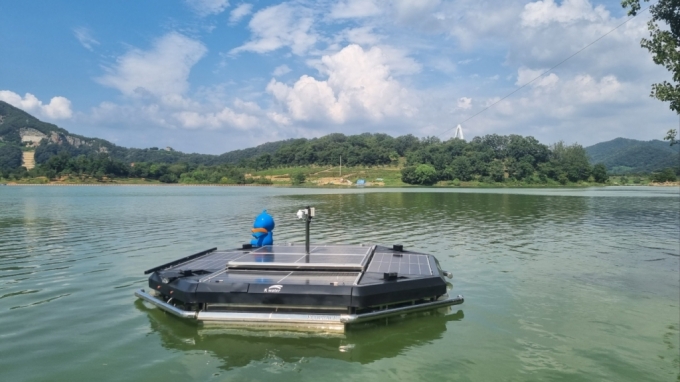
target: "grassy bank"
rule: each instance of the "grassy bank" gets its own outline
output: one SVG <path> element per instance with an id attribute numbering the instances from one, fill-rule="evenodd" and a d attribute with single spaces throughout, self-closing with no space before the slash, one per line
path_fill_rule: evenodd
<path id="1" fill-rule="evenodd" d="M 367 187 L 416 187 L 401 181 L 401 166 L 343 167 L 342 172 L 338 166 L 333 167 L 311 166 L 309 167 L 297 167 L 277 168 L 259 171 L 250 171 L 245 175 L 249 182 L 261 178 L 265 178 L 271 181 L 273 186 L 292 186 L 295 174 L 304 173 L 305 183 L 295 185 L 302 187 L 349 187 L 356 186 L 358 179 L 364 179 Z M 50 181 L 45 177 L 26 178 L 19 180 L 0 179 L 0 183 L 23 184 L 64 184 L 111 185 L 116 184 L 139 185 L 189 185 L 202 183 L 163 183 L 157 180 L 138 178 L 110 178 L 76 177 L 72 176 Z M 532 180 L 516 181 L 508 178 L 505 182 L 492 183 L 474 180 L 465 182 L 456 180 L 439 182 L 432 187 L 490 188 L 504 188 L 529 187 L 533 188 L 554 187 L 577 187 L 602 186 L 603 184 L 585 181 L 576 183 L 562 184 L 549 178 L 542 182 L 536 179 Z M 611 176 L 605 185 L 638 185 L 642 186 L 653 185 L 649 176 L 637 175 L 635 176 Z"/>

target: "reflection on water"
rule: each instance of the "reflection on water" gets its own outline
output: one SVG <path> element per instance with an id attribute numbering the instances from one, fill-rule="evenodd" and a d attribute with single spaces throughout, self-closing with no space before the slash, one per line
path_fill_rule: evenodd
<path id="1" fill-rule="evenodd" d="M 219 325 L 205 325 L 183 322 L 157 309 L 149 308 L 141 301 L 137 301 L 134 306 L 148 316 L 152 332 L 159 335 L 164 347 L 170 350 L 192 351 L 201 350 L 209 352 L 223 362 L 219 369 L 228 370 L 245 366 L 255 361 L 263 362 L 275 355 L 279 361 L 294 365 L 302 360 L 319 357 L 366 364 L 386 358 L 398 357 L 411 349 L 429 344 L 441 338 L 447 327 L 447 323 L 461 320 L 465 317 L 462 309 L 453 314 L 448 309 L 410 315 L 400 318 L 392 318 L 349 328 L 344 334 L 254 330 L 226 328 Z"/>
<path id="2" fill-rule="evenodd" d="M 280 380 L 348 378 L 367 380 L 632 380 L 676 380 L 680 374 L 679 335 L 680 195 L 677 189 L 621 188 L 538 190 L 449 190 L 435 189 L 383 190 L 331 190 L 225 187 L 3 187 L 0 191 L 0 369 L 1 380 Z M 133 290 L 147 286 L 143 270 L 211 247 L 232 248 L 250 240 L 250 228 L 256 215 L 266 208 L 276 218 L 276 242 L 303 242 L 305 225 L 294 217 L 296 210 L 305 205 L 317 206 L 317 216 L 312 223 L 313 242 L 397 244 L 436 255 L 443 268 L 453 272 L 453 293 L 466 295 L 458 313 L 416 317 L 351 330 L 345 337 L 275 337 L 192 326 L 133 300 Z"/>

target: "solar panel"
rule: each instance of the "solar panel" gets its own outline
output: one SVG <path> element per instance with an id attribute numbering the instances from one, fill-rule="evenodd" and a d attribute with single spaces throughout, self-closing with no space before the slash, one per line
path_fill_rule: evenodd
<path id="1" fill-rule="evenodd" d="M 180 264 L 174 266 L 170 269 L 203 270 L 216 270 L 223 269 L 229 261 L 248 255 L 243 251 L 216 251 L 202 257 Z"/>
<path id="2" fill-rule="evenodd" d="M 373 256 L 366 272 L 387 273 L 396 272 L 401 275 L 432 275 L 433 273 L 428 259 L 428 255 L 397 252 L 376 252 Z"/>
<path id="3" fill-rule="evenodd" d="M 396 272 L 400 275 L 415 275 L 430 276 L 434 274 L 427 255 L 389 250 L 384 247 L 377 247 L 372 257 L 370 255 L 376 246 L 340 245 L 311 246 L 309 256 L 305 252 L 305 246 L 274 245 L 248 250 L 226 251 L 217 251 L 172 267 L 172 269 L 205 270 L 214 272 L 200 280 L 211 280 L 217 275 L 221 275 L 231 281 L 240 282 L 256 282 L 261 279 L 263 284 L 274 278 L 274 282 L 284 277 L 289 281 L 300 280 L 318 285 L 326 285 L 333 282 L 351 285 L 361 271 L 380 273 Z M 342 279 L 332 280 L 329 273 L 342 275 Z M 247 273 L 245 269 L 257 270 L 256 273 Z M 269 275 L 266 277 L 258 277 L 265 274 Z M 237 279 L 242 276 L 244 280 Z M 328 272 L 316 272 L 323 270 Z"/>
<path id="4" fill-rule="evenodd" d="M 278 284 L 285 281 L 285 284 L 308 285 L 353 285 L 360 274 L 359 272 L 326 272 L 294 271 L 274 271 L 252 270 L 237 270 L 231 269 L 216 272 L 201 279 L 200 282 L 248 283 L 251 284 Z"/>
<path id="5" fill-rule="evenodd" d="M 266 246 L 252 251 L 249 256 L 244 256 L 227 261 L 227 267 L 231 268 L 290 269 L 309 269 L 363 270 L 366 259 L 370 254 L 374 247 L 368 247 L 344 245 L 334 246 L 312 246 L 308 255 L 303 246 Z"/>

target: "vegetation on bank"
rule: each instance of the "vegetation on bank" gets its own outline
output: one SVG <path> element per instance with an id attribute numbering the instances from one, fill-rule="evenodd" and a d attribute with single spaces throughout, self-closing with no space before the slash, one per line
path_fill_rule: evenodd
<path id="1" fill-rule="evenodd" d="M 144 182 L 191 184 L 254 184 L 307 185 L 327 186 L 356 184 L 356 180 L 363 179 L 370 185 L 398 186 L 413 185 L 432 185 L 474 187 L 506 187 L 611 184 L 606 167 L 602 164 L 591 165 L 584 148 L 579 145 L 565 145 L 562 141 L 548 147 L 532 137 L 489 135 L 475 138 L 469 142 L 457 139 L 442 141 L 434 137 L 421 139 L 408 135 L 395 138 L 385 134 L 364 134 L 352 136 L 332 134 L 321 138 L 291 140 L 271 153 L 267 152 L 252 158 L 240 160 L 238 164 L 224 164 L 208 165 L 189 162 L 166 163 L 162 162 L 127 162 L 105 152 L 83 154 L 68 145 L 49 144 L 40 152 L 41 158 L 34 169 L 28 170 L 20 166 L 22 153 L 15 145 L 3 144 L 0 148 L 0 180 L 20 182 L 64 182 L 68 183 L 119 182 L 129 183 Z M 653 175 L 656 181 L 672 180 L 676 173 L 673 168 Z M 339 165 L 342 157 L 342 173 Z"/>

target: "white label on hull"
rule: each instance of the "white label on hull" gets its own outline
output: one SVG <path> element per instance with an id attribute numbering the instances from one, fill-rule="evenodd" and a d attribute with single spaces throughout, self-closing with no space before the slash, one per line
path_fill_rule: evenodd
<path id="1" fill-rule="evenodd" d="M 264 292 L 267 293 L 279 293 L 281 290 L 282 289 L 282 285 L 273 285 L 269 287 L 264 289 Z"/>

